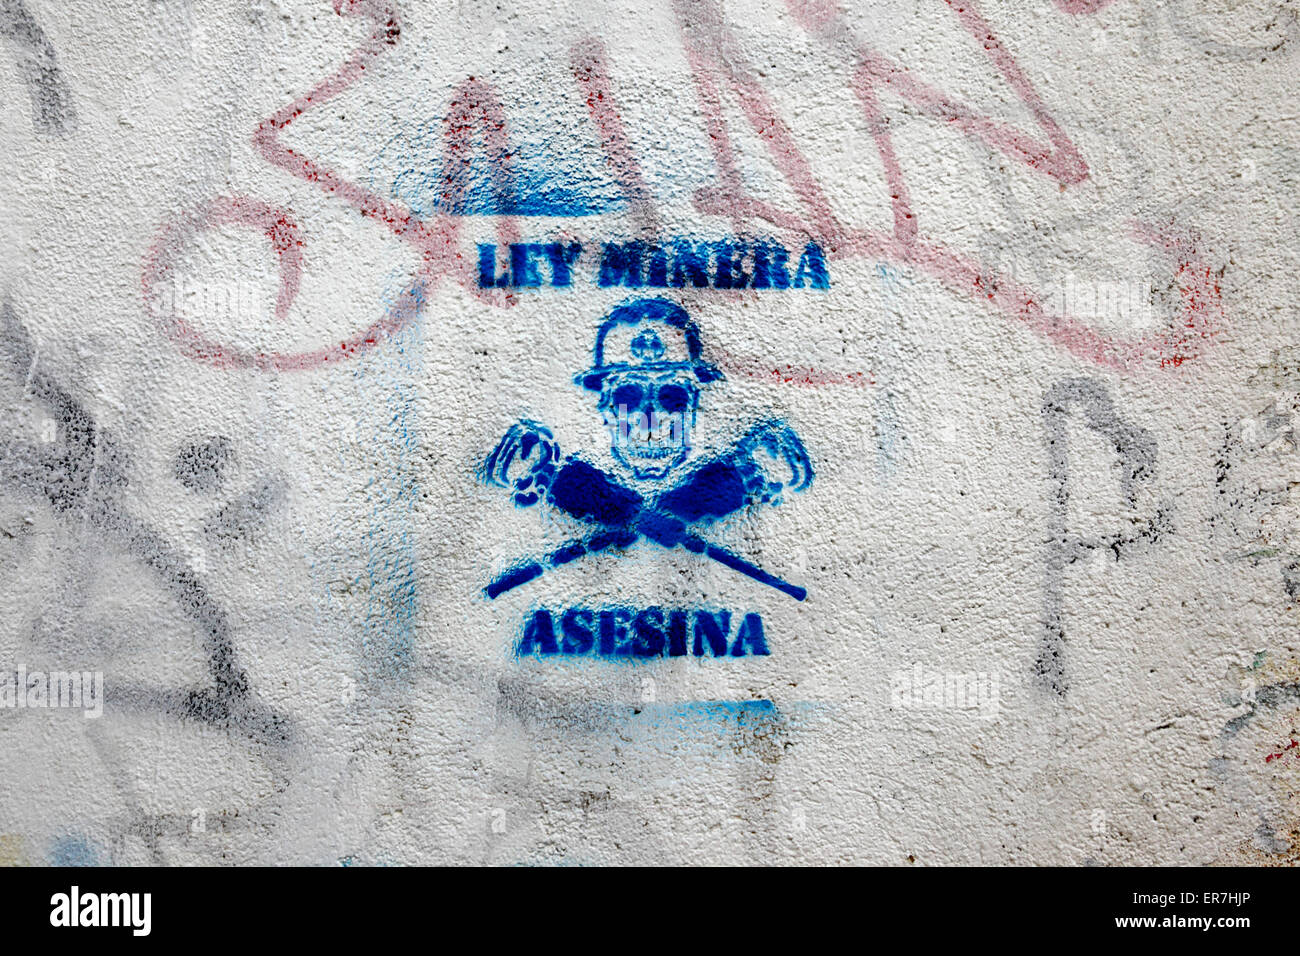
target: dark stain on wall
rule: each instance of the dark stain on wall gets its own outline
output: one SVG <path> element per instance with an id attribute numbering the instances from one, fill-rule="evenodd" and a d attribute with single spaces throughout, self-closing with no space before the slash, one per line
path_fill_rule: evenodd
<path id="1" fill-rule="evenodd" d="M 105 547 L 115 548 L 141 562 L 194 623 L 207 660 L 211 684 L 194 689 L 165 689 L 127 686 L 115 681 L 106 691 L 107 701 L 124 709 L 159 709 L 174 716 L 236 730 L 259 742 L 286 742 L 291 731 L 286 719 L 256 699 L 238 661 L 226 615 L 185 560 L 151 525 L 129 513 L 123 493 L 128 483 L 125 452 L 117 438 L 100 428 L 86 409 L 48 372 L 40 368 L 30 340 L 10 301 L 0 306 L 0 357 L 7 357 L 18 378 L 27 382 L 27 396 L 45 407 L 58 425 L 57 440 L 40 445 L 0 437 L 0 481 L 46 498 L 58 518 L 93 525 Z"/>
<path id="2" fill-rule="evenodd" d="M 21 72 L 31 98 L 34 124 L 38 132 L 49 134 L 61 134 L 71 130 L 76 120 L 71 93 L 59 69 L 53 45 L 21 0 L 0 0 L 0 35 L 8 41 L 14 59 Z"/>
<path id="3" fill-rule="evenodd" d="M 1124 552 L 1140 544 L 1157 542 L 1161 535 L 1170 531 L 1169 507 L 1158 508 L 1151 518 L 1135 523 L 1131 531 L 1099 536 L 1083 536 L 1067 528 L 1070 487 L 1070 469 L 1067 424 L 1071 412 L 1080 411 L 1087 426 L 1110 440 L 1121 461 L 1120 494 L 1124 506 L 1136 508 L 1140 487 L 1155 479 L 1158 443 L 1147 430 L 1123 421 L 1103 383 L 1087 377 L 1062 380 L 1047 391 L 1042 408 L 1050 477 L 1053 485 L 1050 502 L 1044 591 L 1043 636 L 1034 671 L 1041 685 L 1063 698 L 1068 688 L 1065 660 L 1065 639 L 1063 587 L 1066 567 L 1098 548 L 1110 549 L 1118 561 Z"/>

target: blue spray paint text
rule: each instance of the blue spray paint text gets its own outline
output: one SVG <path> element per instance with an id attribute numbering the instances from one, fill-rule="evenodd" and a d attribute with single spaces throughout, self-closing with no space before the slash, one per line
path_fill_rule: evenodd
<path id="1" fill-rule="evenodd" d="M 696 657 L 736 657 L 769 655 L 761 617 L 758 613 L 734 614 L 728 610 L 613 607 L 599 608 L 576 607 L 565 609 L 536 608 L 526 619 L 516 652 L 519 657 L 563 655 L 613 658 Z"/>
<path id="2" fill-rule="evenodd" d="M 661 243 L 641 240 L 602 243 L 594 280 L 599 287 L 752 289 L 757 290 L 830 289 L 830 278 L 824 251 L 816 242 L 808 242 L 792 265 L 792 253 L 774 239 L 753 240 L 729 239 L 704 243 L 680 238 Z M 574 269 L 584 251 L 580 242 L 510 243 L 502 255 L 495 244 L 478 244 L 480 288 L 513 288 L 570 287 L 573 282 Z"/>

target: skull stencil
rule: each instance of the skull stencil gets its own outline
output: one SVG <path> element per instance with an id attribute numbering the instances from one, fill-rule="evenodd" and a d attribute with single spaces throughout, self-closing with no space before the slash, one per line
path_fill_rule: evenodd
<path id="1" fill-rule="evenodd" d="M 694 425 L 699 399 L 698 389 L 688 377 L 674 373 L 651 374 L 630 372 L 611 375 L 602 390 L 599 407 L 610 435 L 612 455 L 639 479 L 663 478 L 690 455 L 690 433 Z"/>
<path id="2" fill-rule="evenodd" d="M 613 456 L 637 481 L 668 485 L 657 489 L 628 483 L 576 455 L 562 456 L 553 432 L 538 421 L 524 420 L 512 425 L 483 464 L 482 479 L 512 492 L 517 507 L 539 505 L 572 519 L 587 530 L 544 556 L 518 561 L 495 576 L 483 590 L 490 600 L 591 554 L 624 553 L 642 539 L 668 549 L 683 548 L 802 601 L 807 590 L 771 574 L 742 556 L 701 536 L 701 530 L 749 509 L 780 504 L 788 492 L 801 492 L 813 482 L 812 462 L 796 432 L 781 420 L 757 420 L 733 447 L 666 480 L 692 453 L 691 432 L 698 411 L 701 387 L 722 378 L 720 370 L 701 359 L 698 330 L 681 307 L 661 298 L 630 300 L 611 311 L 597 331 L 593 367 L 575 377 L 577 385 L 599 394 L 598 406 L 610 433 Z"/>
<path id="3" fill-rule="evenodd" d="M 721 371 L 701 359 L 698 330 L 682 308 L 662 298 L 647 298 L 623 304 L 612 311 L 598 331 L 592 369 L 577 376 L 577 383 L 600 394 L 598 407 L 610 436 L 612 455 L 639 480 L 662 480 L 691 454 L 691 435 L 699 405 L 700 386 L 721 379 Z"/>

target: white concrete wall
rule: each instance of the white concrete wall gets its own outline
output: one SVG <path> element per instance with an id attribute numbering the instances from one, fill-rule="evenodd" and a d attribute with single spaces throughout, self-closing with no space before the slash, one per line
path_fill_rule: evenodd
<path id="1" fill-rule="evenodd" d="M 1297 7 L 1288 0 L 853 0 L 777 0 L 330 2 L 322 0 L 5 0 L 0 375 L 0 700 L 0 798 L 0 857 L 13 863 L 451 863 L 788 862 L 1119 864 L 1294 861 L 1300 849 L 1297 475 L 1300 354 L 1296 347 Z M 500 573 L 590 530 L 549 500 L 521 509 L 482 470 L 498 439 L 521 418 L 547 425 L 560 445 L 648 499 L 764 421 L 781 421 L 801 440 L 816 477 L 807 488 L 691 531 L 809 592 L 802 602 L 687 549 L 648 541 L 584 557 L 490 600 L 483 590 Z M 683 304 L 722 380 L 702 387 L 692 455 L 664 481 L 638 481 L 613 457 L 593 393 L 574 385 L 609 310 L 639 294 Z M 722 609 L 761 619 L 768 656 L 517 654 L 523 628 L 539 608 Z M 796 262 L 808 242 L 825 251 L 830 288 L 632 288 L 599 284 L 603 243 L 779 242 Z M 569 287 L 480 289 L 478 245 L 515 243 L 580 243 Z M 102 716 L 47 706 L 16 683 L 18 671 L 102 674 Z M 967 674 L 960 694 L 926 694 Z"/>

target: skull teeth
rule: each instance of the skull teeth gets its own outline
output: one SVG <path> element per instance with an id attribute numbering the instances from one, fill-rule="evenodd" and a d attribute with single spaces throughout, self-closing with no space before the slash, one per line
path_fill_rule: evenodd
<path id="1" fill-rule="evenodd" d="M 658 444 L 654 445 L 631 444 L 624 446 L 625 453 L 635 457 L 658 458 L 670 457 L 679 453 L 681 447 L 677 445 Z"/>

